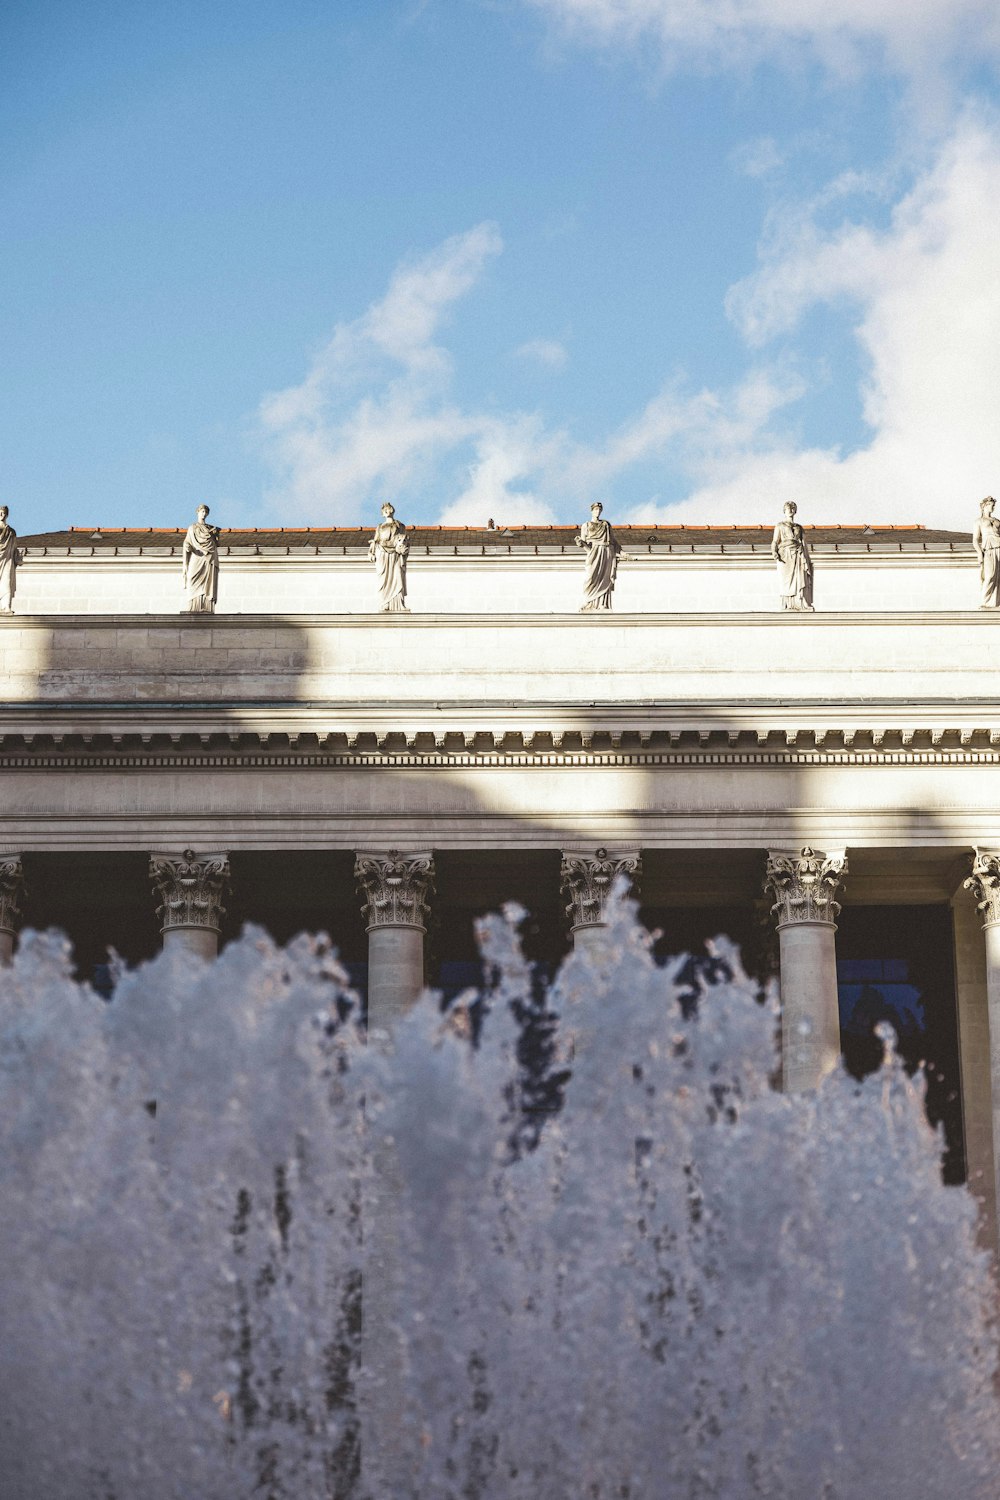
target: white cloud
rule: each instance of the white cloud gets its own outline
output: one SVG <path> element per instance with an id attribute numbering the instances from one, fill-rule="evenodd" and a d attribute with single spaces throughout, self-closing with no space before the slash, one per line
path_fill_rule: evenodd
<path id="1" fill-rule="evenodd" d="M 538 338 L 522 344 L 515 352 L 516 356 L 553 371 L 563 369 L 568 361 L 568 353 L 564 345 L 556 340 Z"/>
<path id="2" fill-rule="evenodd" d="M 804 315 L 817 304 L 839 303 L 854 311 L 854 332 L 868 367 L 861 395 L 872 439 L 852 452 L 800 448 L 775 432 L 765 397 L 759 424 L 749 419 L 750 441 L 732 441 L 711 428 L 683 434 L 694 492 L 681 504 L 656 511 L 663 520 L 766 520 L 788 497 L 799 500 L 805 520 L 908 522 L 970 528 L 977 499 L 1000 482 L 1000 424 L 996 414 L 1000 385 L 1000 136 L 993 125 L 969 118 L 957 128 L 930 169 L 897 204 L 885 229 L 850 221 L 825 232 L 809 213 L 786 223 L 765 248 L 759 270 L 730 293 L 729 311 L 748 340 L 759 345 L 778 335 L 794 333 Z M 653 519 L 653 508 L 645 506 L 641 519 Z"/>
<path id="3" fill-rule="evenodd" d="M 754 353 L 745 374 L 730 390 L 691 390 L 676 377 L 608 434 L 582 439 L 530 412 L 468 409 L 452 393 L 451 359 L 439 340 L 443 319 L 501 248 L 496 229 L 481 225 L 395 273 L 385 296 L 356 321 L 340 325 L 301 384 L 266 399 L 259 412 L 264 438 L 279 477 L 278 504 L 295 519 L 344 523 L 358 520 L 386 495 L 436 494 L 443 519 L 456 524 L 550 520 L 597 497 L 614 501 L 618 514 L 644 520 L 767 521 L 789 497 L 800 502 L 804 521 L 900 522 L 968 528 L 979 496 L 1000 487 L 1000 130 L 992 120 L 970 115 L 959 124 L 920 179 L 885 213 L 885 183 L 841 177 L 798 212 L 787 211 L 767 229 L 757 270 L 728 294 L 729 316 Z M 807 391 L 811 362 L 794 352 L 805 315 L 820 305 L 835 305 L 850 321 L 864 368 L 860 399 L 870 435 L 852 451 L 803 445 L 795 434 L 796 404 Z M 689 496 L 675 506 L 623 499 L 630 475 L 661 493 L 687 476 Z M 880 225 L 870 222 L 871 203 L 857 194 L 877 188 Z"/>
<path id="4" fill-rule="evenodd" d="M 344 525 L 370 513 L 387 494 L 437 490 L 443 521 L 482 525 L 491 516 L 506 523 L 555 520 L 554 502 L 569 498 L 582 502 L 628 467 L 663 452 L 671 437 L 691 424 L 691 412 L 715 397 L 686 399 L 668 389 L 652 399 L 645 409 L 596 446 L 573 441 L 563 430 L 547 428 L 536 413 L 467 410 L 451 397 L 452 359 L 438 340 L 442 322 L 451 305 L 469 292 L 502 245 L 497 229 L 487 223 L 449 240 L 428 255 L 395 271 L 386 293 L 360 318 L 338 326 L 301 383 L 265 397 L 257 413 L 260 438 L 277 480 L 269 499 L 289 519 Z M 561 344 L 539 338 L 518 351 L 554 369 L 566 355 Z"/>
<path id="5" fill-rule="evenodd" d="M 265 452 L 278 476 L 274 499 L 285 512 L 303 520 L 344 522 L 358 518 L 362 504 L 374 494 L 395 490 L 430 472 L 440 455 L 475 437 L 482 425 L 446 399 L 452 361 L 435 339 L 449 307 L 469 291 L 503 245 L 496 227 L 487 223 L 449 239 L 423 258 L 398 268 L 384 296 L 356 321 L 339 325 L 300 384 L 263 398 L 257 417 Z"/>
<path id="6" fill-rule="evenodd" d="M 833 71 L 845 74 L 857 68 L 871 49 L 902 72 L 918 74 L 933 70 L 945 56 L 963 53 L 974 59 L 1000 50 L 1000 14 L 994 0 L 528 0 L 573 35 L 597 44 L 642 47 L 655 43 L 668 66 L 692 59 L 724 66 L 743 67 L 763 57 L 807 49 Z"/>
<path id="7" fill-rule="evenodd" d="M 466 487 L 458 497 L 446 506 L 440 518 L 442 524 L 463 525 L 483 525 L 490 516 L 505 524 L 552 523 L 557 519 L 550 506 L 525 485 L 543 466 L 554 441 L 546 437 L 538 417 L 515 416 L 485 423 L 476 443 L 475 460 L 469 467 Z"/>
<path id="8" fill-rule="evenodd" d="M 763 136 L 742 143 L 730 153 L 729 161 L 735 170 L 750 178 L 761 178 L 778 170 L 785 162 L 786 156 L 772 136 Z"/>

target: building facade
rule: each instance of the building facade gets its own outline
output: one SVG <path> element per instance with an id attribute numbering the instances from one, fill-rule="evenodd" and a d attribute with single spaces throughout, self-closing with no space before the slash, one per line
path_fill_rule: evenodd
<path id="1" fill-rule="evenodd" d="M 10 956 L 22 925 L 62 927 L 73 939 L 80 976 L 106 984 L 109 944 L 130 964 L 152 955 L 162 938 L 210 955 L 248 920 L 284 939 L 303 928 L 331 932 L 368 1000 L 370 1022 L 387 1025 L 426 980 L 451 994 L 476 978 L 473 917 L 513 897 L 528 909 L 527 952 L 552 967 L 571 943 L 599 941 L 605 896 L 616 873 L 629 880 L 660 951 L 706 956 L 705 940 L 724 932 L 739 942 L 751 973 L 781 969 L 784 1087 L 812 1088 L 841 1055 L 858 1074 L 878 1060 L 873 1026 L 891 1019 L 907 1060 L 927 1062 L 929 1116 L 944 1129 L 949 1180 L 968 1180 L 983 1204 L 984 1237 L 996 1245 L 1000 1105 L 1000 618 L 979 606 L 979 579 L 969 534 L 879 527 L 807 529 L 815 570 L 815 614 L 781 611 L 768 528 L 625 527 L 613 612 L 579 613 L 582 562 L 570 528 L 412 529 L 406 614 L 380 614 L 366 531 L 223 532 L 216 614 L 184 614 L 179 578 L 183 533 L 86 530 L 23 538 L 13 616 L 0 620 L 0 957 Z"/>

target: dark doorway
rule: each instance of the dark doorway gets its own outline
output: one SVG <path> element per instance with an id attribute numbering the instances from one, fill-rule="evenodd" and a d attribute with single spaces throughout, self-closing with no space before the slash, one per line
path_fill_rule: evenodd
<path id="1" fill-rule="evenodd" d="M 236 850 L 230 855 L 231 885 L 222 926 L 222 942 L 234 940 L 247 922 L 262 926 L 280 946 L 301 933 L 327 933 L 363 1003 L 367 993 L 367 938 L 353 872 L 354 856 L 350 852 L 321 850 Z"/>
<path id="2" fill-rule="evenodd" d="M 874 1028 L 884 1020 L 894 1026 L 900 1055 L 911 1073 L 923 1064 L 927 1077 L 926 1113 L 932 1125 L 942 1125 L 946 1142 L 942 1170 L 946 1183 L 965 1182 L 966 1171 L 961 1106 L 958 1038 L 950 911 L 946 906 L 923 905 L 908 907 L 845 907 L 838 920 L 837 948 L 841 1038 L 845 1066 L 855 1077 L 862 1078 L 880 1065 L 883 1050 Z"/>
<path id="3" fill-rule="evenodd" d="M 102 994 L 110 993 L 112 982 L 108 949 L 112 947 L 130 968 L 154 956 L 160 947 L 159 926 L 154 912 L 158 903 L 148 879 L 149 854 L 133 852 L 24 853 L 25 890 L 23 925 L 43 930 L 57 928 L 66 934 L 72 943 L 76 978 L 90 983 Z"/>
<path id="4" fill-rule="evenodd" d="M 669 957 L 686 954 L 687 961 L 678 976 L 682 1008 L 689 1013 L 695 1006 L 702 982 L 713 982 L 728 977 L 728 970 L 714 949 L 714 939 L 723 938 L 736 945 L 743 970 L 757 987 L 759 999 L 763 1000 L 768 979 L 776 975 L 776 947 L 771 923 L 763 921 L 757 908 L 749 903 L 714 907 L 690 907 L 644 906 L 640 907 L 640 920 L 654 936 L 653 955 L 661 965 Z"/>
<path id="5" fill-rule="evenodd" d="M 468 988 L 478 988 L 483 980 L 475 934 L 475 918 L 499 911 L 506 902 L 517 902 L 527 914 L 520 930 L 525 956 L 535 964 L 542 980 L 550 979 L 570 946 L 567 921 L 559 895 L 559 854 L 555 851 L 442 851 L 436 855 L 436 892 L 432 900 L 432 918 L 428 944 L 427 983 L 441 991 L 445 1003 Z"/>

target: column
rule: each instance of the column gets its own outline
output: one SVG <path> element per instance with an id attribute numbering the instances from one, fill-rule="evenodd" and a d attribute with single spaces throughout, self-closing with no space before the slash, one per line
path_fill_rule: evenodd
<path id="1" fill-rule="evenodd" d="M 160 917 L 164 950 L 184 949 L 207 961 L 213 960 L 218 954 L 221 916 L 226 912 L 221 900 L 228 889 L 230 877 L 229 857 L 226 853 L 197 854 L 189 848 L 179 856 L 160 854 L 150 855 L 149 876 L 160 901 L 156 914 Z"/>
<path id="2" fill-rule="evenodd" d="M 775 899 L 770 911 L 777 919 L 780 954 L 780 986 L 782 1017 L 782 1079 L 785 1092 L 800 1092 L 816 1088 L 841 1057 L 835 944 L 836 918 L 841 908 L 835 897 L 847 868 L 846 851 L 822 852 L 806 846 L 800 851 L 768 851 L 765 888 Z"/>
<path id="3" fill-rule="evenodd" d="M 1000 1159 L 1000 851 L 975 848 L 971 873 L 963 885 L 974 895 L 984 934 L 984 965 L 980 968 L 966 953 L 967 980 L 985 979 L 985 1008 L 980 1004 L 976 1018 L 975 991 L 965 993 L 967 1015 L 963 1015 L 962 995 L 959 991 L 960 1042 L 962 1067 L 963 1111 L 968 1119 L 968 1104 L 978 1097 L 979 1109 L 974 1109 L 966 1127 L 971 1186 L 993 1215 L 985 1237 L 995 1245 L 996 1216 L 1000 1198 L 997 1169 Z M 982 1170 L 992 1155 L 990 1181 L 976 1183 L 972 1175 L 975 1164 Z M 990 1152 L 985 1139 L 986 1099 L 989 1098 Z M 976 1057 L 967 1054 L 967 1042 L 976 1043 L 982 1049 Z M 984 1059 L 988 1057 L 989 1081 L 985 1076 Z M 962 957 L 956 941 L 956 963 Z"/>
<path id="4" fill-rule="evenodd" d="M 411 1007 L 424 986 L 424 943 L 429 896 L 433 890 L 434 870 L 432 853 L 371 852 L 361 851 L 356 854 L 355 872 L 369 939 L 368 1002 L 368 1029 L 391 1030 L 393 1023 Z"/>
<path id="5" fill-rule="evenodd" d="M 994 1130 L 990 1035 L 992 1030 L 987 983 L 986 945 L 981 918 L 973 898 L 962 885 L 951 900 L 953 945 L 963 1131 L 968 1187 L 981 1203 L 980 1232 L 983 1245 L 996 1253 L 998 1236 L 996 1175 L 994 1157 Z"/>
<path id="6" fill-rule="evenodd" d="M 563 851 L 561 869 L 561 891 L 567 902 L 566 909 L 575 948 L 591 947 L 600 943 L 606 924 L 605 914 L 607 901 L 615 878 L 620 875 L 627 878 L 633 893 L 641 874 L 641 855 L 638 850 L 613 853 L 602 847 L 593 852 Z"/>
<path id="7" fill-rule="evenodd" d="M 24 888 L 21 855 L 0 856 L 0 966 L 9 966 L 12 961 L 16 937 L 19 928 L 21 915 L 20 904 Z"/>
<path id="8" fill-rule="evenodd" d="M 362 1489 L 365 1496 L 409 1492 L 413 1479 L 404 1457 L 398 1416 L 403 1402 L 405 1355 L 391 1313 L 406 1272 L 400 1219 L 401 1177 L 394 1146 L 381 1136 L 375 1146 L 363 1206 L 364 1237 L 361 1361 L 374 1379 L 362 1400 Z M 369 1041 L 386 1044 L 395 1024 L 415 1002 L 424 986 L 424 944 L 429 896 L 433 890 L 434 870 L 432 853 L 358 851 L 354 868 L 369 940 L 368 1003 Z"/>

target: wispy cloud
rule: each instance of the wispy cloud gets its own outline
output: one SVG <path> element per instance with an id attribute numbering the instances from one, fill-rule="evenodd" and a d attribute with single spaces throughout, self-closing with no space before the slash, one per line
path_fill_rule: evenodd
<path id="1" fill-rule="evenodd" d="M 793 58 L 806 50 L 836 74 L 852 74 L 871 60 L 917 77 L 937 69 L 946 58 L 963 54 L 971 60 L 1000 55 L 1000 15 L 994 0 L 527 0 L 530 5 L 548 15 L 570 35 L 596 45 L 647 48 L 654 43 L 668 68 L 692 61 L 742 69 L 764 58 Z"/>
<path id="2" fill-rule="evenodd" d="M 609 432 L 580 435 L 533 412 L 473 409 L 454 398 L 452 361 L 440 338 L 444 318 L 501 249 L 496 228 L 483 224 L 395 272 L 384 297 L 356 321 L 339 326 L 301 384 L 266 399 L 259 412 L 264 441 L 277 473 L 277 501 L 286 514 L 303 520 L 356 521 L 388 493 L 434 502 L 443 520 L 460 523 L 568 518 L 594 497 L 617 500 L 618 512 L 638 519 L 767 520 L 788 497 L 801 501 L 804 519 L 967 524 L 977 498 L 1000 483 L 1000 426 L 995 417 L 1000 378 L 1000 128 L 991 118 L 969 114 L 956 127 L 931 164 L 885 214 L 885 182 L 843 176 L 799 208 L 785 207 L 765 233 L 756 270 L 728 293 L 729 315 L 748 348 L 746 373 L 729 388 L 692 390 L 680 375 L 668 381 Z M 796 404 L 810 390 L 815 366 L 795 352 L 805 316 L 820 305 L 836 305 L 850 321 L 864 370 L 859 396 L 870 437 L 852 449 L 803 445 L 794 431 Z M 687 499 L 665 506 L 628 489 L 641 479 L 648 495 L 687 489 Z M 877 217 L 863 192 L 877 188 Z"/>
<path id="3" fill-rule="evenodd" d="M 563 369 L 568 362 L 568 352 L 563 344 L 557 340 L 537 338 L 521 344 L 515 351 L 515 355 L 519 358 L 548 370 L 557 371 Z"/>
<path id="4" fill-rule="evenodd" d="M 490 515 L 505 521 L 552 521 L 567 499 L 584 500 L 633 465 L 663 452 L 671 437 L 691 424 L 691 412 L 703 402 L 666 389 L 607 438 L 590 444 L 573 440 L 564 429 L 546 424 L 536 412 L 471 409 L 454 399 L 452 358 L 440 338 L 446 314 L 474 285 L 503 246 L 496 227 L 486 223 L 443 243 L 430 254 L 399 267 L 384 294 L 362 317 L 338 326 L 300 383 L 265 397 L 258 410 L 259 439 L 276 478 L 268 502 L 289 518 L 312 522 L 356 522 L 388 494 L 424 499 L 434 493 L 443 518 L 453 523 L 483 524 Z M 551 370 L 565 363 L 566 351 L 557 341 L 539 338 L 523 345 L 516 353 Z"/>
<path id="5" fill-rule="evenodd" d="M 371 494 L 403 487 L 431 471 L 438 456 L 476 437 L 481 424 L 447 400 L 452 358 L 437 339 L 447 311 L 476 284 L 489 260 L 501 253 L 502 241 L 495 225 L 485 223 L 446 241 L 429 254 L 397 269 L 384 296 L 355 321 L 338 325 L 301 383 L 263 398 L 258 414 L 262 444 L 277 478 L 273 497 L 285 513 L 306 520 L 354 520 Z"/>
<path id="6" fill-rule="evenodd" d="M 729 159 L 735 170 L 750 178 L 762 178 L 778 170 L 785 162 L 785 154 L 773 137 L 763 136 L 742 143 L 731 152 Z"/>
<path id="7" fill-rule="evenodd" d="M 849 313 L 866 369 L 860 395 L 871 439 L 850 452 L 799 447 L 774 431 L 765 404 L 745 443 L 705 441 L 687 451 L 693 491 L 682 504 L 655 512 L 668 519 L 749 520 L 776 511 L 788 497 L 803 502 L 803 519 L 910 521 L 970 527 L 977 499 L 1000 480 L 1000 427 L 995 416 L 1000 384 L 1000 135 L 994 123 L 969 116 L 955 130 L 932 165 L 896 204 L 886 228 L 847 218 L 833 228 L 823 228 L 810 207 L 790 215 L 765 244 L 759 269 L 730 293 L 729 312 L 748 341 L 762 348 L 775 338 L 793 336 L 805 315 L 819 304 L 841 305 Z"/>

